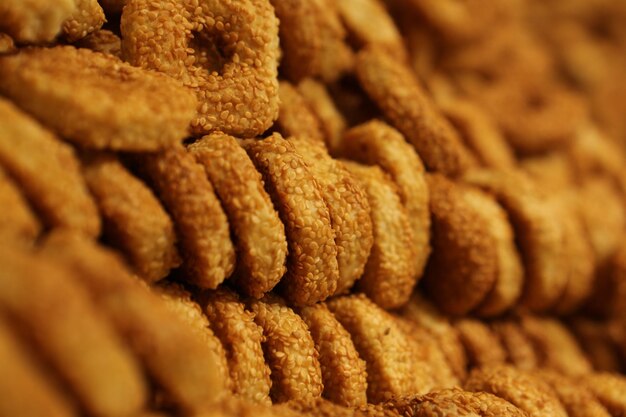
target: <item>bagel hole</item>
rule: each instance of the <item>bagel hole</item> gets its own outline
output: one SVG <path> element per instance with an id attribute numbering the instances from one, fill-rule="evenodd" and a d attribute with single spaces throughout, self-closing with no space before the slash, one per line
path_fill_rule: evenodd
<path id="1" fill-rule="evenodd" d="M 194 50 L 195 60 L 195 66 L 205 69 L 210 72 L 215 72 L 221 75 L 224 67 L 230 58 L 229 54 L 225 52 L 227 46 L 220 39 L 212 36 L 205 31 L 196 31 L 192 33 L 192 37 L 189 42 L 188 46 Z"/>

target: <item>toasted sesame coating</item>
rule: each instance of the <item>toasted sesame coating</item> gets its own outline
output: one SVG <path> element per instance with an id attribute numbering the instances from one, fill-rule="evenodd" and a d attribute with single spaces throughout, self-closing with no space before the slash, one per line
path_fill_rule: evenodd
<path id="1" fill-rule="evenodd" d="M 133 67 L 113 56 L 97 53 L 87 49 L 77 49 L 71 46 L 60 46 L 53 48 L 35 48 L 22 50 L 16 55 L 0 57 L 0 91 L 38 119 L 68 140 L 84 147 L 130 151 L 151 151 L 164 148 L 179 142 L 187 135 L 187 128 L 195 106 L 195 98 L 175 81 L 163 75 Z"/>
<path id="2" fill-rule="evenodd" d="M 149 282 L 155 282 L 165 277 L 169 271 L 180 263 L 172 221 L 152 191 L 140 180 L 131 174 L 114 155 L 109 154 L 88 155 L 83 158 L 83 176 L 98 206 L 103 222 L 103 235 L 107 241 L 122 250 L 139 276 Z"/>
<path id="3" fill-rule="evenodd" d="M 603 320 L 599 321 L 580 316 L 572 318 L 568 322 L 568 328 L 574 335 L 591 363 L 594 370 L 604 372 L 619 372 L 623 370 L 622 358 L 618 344 L 619 340 L 615 340 L 614 323 Z"/>
<path id="4" fill-rule="evenodd" d="M 159 153 L 138 155 L 135 160 L 139 170 L 145 177 L 172 217 L 178 238 L 185 272 L 185 279 L 202 288 L 215 288 L 233 272 L 235 260 L 235 252 L 230 236 L 228 221 L 202 166 L 196 163 L 195 158 L 180 145 Z"/>
<path id="5" fill-rule="evenodd" d="M 257 403 L 272 404 L 269 396 L 271 387 L 270 368 L 265 362 L 262 346 L 264 339 L 262 329 L 254 321 L 254 314 L 246 310 L 236 293 L 223 287 L 213 291 L 208 291 L 201 295 L 201 303 L 208 318 L 211 328 L 224 347 L 232 381 L 234 394 L 244 399 Z"/>
<path id="6" fill-rule="evenodd" d="M 65 232 L 56 232 L 49 235 L 42 248 L 45 255 L 76 272 L 89 292 L 94 303 L 109 319 L 131 348 L 157 386 L 167 396 L 167 400 L 184 410 L 190 412 L 201 410 L 211 406 L 226 394 L 226 382 L 219 368 L 220 358 L 201 335 L 178 316 L 172 313 L 166 302 L 141 281 L 133 276 L 113 253 L 78 235 Z"/>
<path id="7" fill-rule="evenodd" d="M 482 391 L 493 394 L 511 403 L 527 413 L 531 417 L 547 416 L 566 417 L 567 413 L 560 402 L 556 394 L 549 386 L 536 376 L 529 374 L 507 365 L 498 365 L 474 369 L 469 375 L 465 383 L 464 389 L 477 392 Z"/>
<path id="8" fill-rule="evenodd" d="M 464 201 L 472 207 L 484 220 L 487 227 L 487 231 L 494 239 L 496 246 L 497 270 L 495 284 L 485 298 L 475 310 L 474 314 L 484 317 L 498 316 L 512 307 L 521 295 L 523 284 L 523 269 L 520 256 L 515 245 L 513 230 L 505 210 L 497 203 L 493 196 L 475 188 L 468 188 L 464 192 Z"/>
<path id="9" fill-rule="evenodd" d="M 145 0 L 127 0 L 121 19 L 122 53 L 124 59 L 136 66 L 165 73 L 180 81 L 197 96 L 198 102 L 196 115 L 191 122 L 191 129 L 196 134 L 205 134 L 217 130 L 238 136 L 251 137 L 261 134 L 271 126 L 278 114 L 278 91 L 277 72 L 279 52 L 278 21 L 269 0 L 167 0 L 163 1 Z"/>
<path id="10" fill-rule="evenodd" d="M 348 407 L 362 406 L 367 404 L 367 381 L 366 364 L 360 357 L 348 333 L 341 325 L 330 311 L 325 304 L 321 303 L 314 306 L 304 307 L 298 311 L 308 327 L 319 355 L 324 389 L 322 395 L 334 403 Z"/>
<path id="11" fill-rule="evenodd" d="M 367 166 L 348 161 L 342 161 L 366 193 L 369 202 L 374 241 L 362 276 L 357 283 L 356 289 L 363 292 L 377 304 L 383 308 L 398 308 L 407 302 L 417 282 L 417 278 L 415 272 L 414 253 L 411 245 L 413 237 L 406 208 L 401 203 L 397 188 L 389 176 L 376 166 Z"/>
<path id="12" fill-rule="evenodd" d="M 19 339 L 17 333 L 11 329 L 8 320 L 4 317 L 0 317 L 0 361 L 3 365 L 2 371 L 3 375 L 0 379 L 0 387 L 3 393 L 3 399 L 0 403 L 0 415 L 7 416 L 32 416 L 69 417 L 77 415 L 73 405 L 67 395 L 61 389 L 58 383 L 47 374 L 36 360 L 34 355 L 29 350 L 24 341 Z"/>
<path id="13" fill-rule="evenodd" d="M 557 302 L 567 283 L 567 277 L 565 265 L 563 238 L 563 228 L 554 206 L 531 179 L 518 171 L 509 171 L 477 170 L 469 173 L 464 177 L 465 181 L 482 188 L 495 195 L 498 201 L 506 210 L 514 230 L 516 241 L 522 260 L 525 273 L 523 294 L 518 303 L 532 311 L 542 311 L 551 307 Z"/>
<path id="14" fill-rule="evenodd" d="M 39 220 L 30 207 L 25 199 L 16 183 L 10 178 L 9 178 L 4 170 L 0 167 L 0 205 L 3 213 L 0 217 L 0 237 L 3 239 L 9 239 L 28 244 L 32 244 L 41 232 L 42 227 Z"/>
<path id="15" fill-rule="evenodd" d="M 217 404 L 212 406 L 204 413 L 194 414 L 194 417 L 304 417 L 306 416 L 284 405 L 276 405 L 272 406 L 248 401 L 235 396 L 231 396 L 224 399 Z"/>
<path id="16" fill-rule="evenodd" d="M 467 100 L 456 98 L 452 100 L 444 100 L 440 103 L 442 112 L 459 132 L 463 142 L 473 153 L 481 165 L 496 169 L 508 169 L 514 167 L 516 163 L 515 157 L 512 150 L 500 132 L 494 121 L 478 106 Z"/>
<path id="17" fill-rule="evenodd" d="M 294 145 L 296 152 L 300 155 L 319 184 L 322 196 L 327 205 L 334 234 L 334 238 L 337 249 L 337 259 L 339 271 L 339 277 L 335 294 L 345 293 L 353 286 L 354 282 L 362 276 L 373 244 L 373 227 L 370 215 L 370 205 L 365 191 L 358 181 L 344 165 L 341 161 L 331 158 L 322 142 L 314 142 L 310 139 L 297 137 L 293 137 L 288 139 Z"/>
<path id="18" fill-rule="evenodd" d="M 219 198 L 229 220 L 237 252 L 237 263 L 233 277 L 239 290 L 258 299 L 275 286 L 284 274 L 286 269 L 287 243 L 284 227 L 265 189 L 261 175 L 257 172 L 249 157 L 233 137 L 217 132 L 201 139 L 189 146 L 188 150 L 203 167 Z"/>
<path id="19" fill-rule="evenodd" d="M 75 47 L 90 49 L 96 52 L 98 52 L 119 57 L 121 56 L 121 37 L 110 31 L 105 29 L 101 29 L 93 32 L 74 43 Z"/>
<path id="20" fill-rule="evenodd" d="M 468 362 L 470 368 L 477 367 L 501 364 L 505 362 L 506 358 L 506 352 L 497 337 L 485 323 L 474 319 L 467 318 L 456 321 L 454 325 L 458 332 L 467 354 Z"/>
<path id="21" fill-rule="evenodd" d="M 0 249 L 0 307 L 33 343 L 38 353 L 47 360 L 48 364 L 70 390 L 84 409 L 91 414 L 106 417 L 131 415 L 139 411 L 146 401 L 147 393 L 145 381 L 138 364 L 126 345 L 116 333 L 104 314 L 92 303 L 87 292 L 80 282 L 79 276 L 54 264 L 40 256 L 24 252 L 14 247 L 5 246 Z"/>
<path id="22" fill-rule="evenodd" d="M 80 174 L 80 168 L 73 149 L 62 142 L 54 135 L 9 102 L 0 98 L 0 165 L 21 189 L 21 191 L 40 217 L 45 226 L 52 228 L 65 228 L 77 230 L 93 238 L 100 233 L 100 221 L 96 207 Z"/>
<path id="23" fill-rule="evenodd" d="M 427 417 L 452 416 L 479 416 L 483 417 L 512 416 L 527 417 L 526 413 L 508 402 L 491 394 L 484 392 L 469 392 L 456 388 L 430 391 L 427 395 L 399 398 L 386 403 L 383 407 L 397 411 L 401 416 L 423 416 Z"/>
<path id="24" fill-rule="evenodd" d="M 262 300 L 248 300 L 248 307 L 255 315 L 255 321 L 263 330 L 264 339 L 263 348 L 266 360 L 271 370 L 272 385 L 270 394 L 273 402 L 280 403 L 292 400 L 311 400 L 321 396 L 323 388 L 321 367 L 318 359 L 319 355 L 307 326 L 300 316 L 284 304 L 283 300 L 276 296 L 266 295 Z"/>
<path id="25" fill-rule="evenodd" d="M 288 302 L 298 305 L 308 305 L 325 299 L 336 291 L 339 274 L 337 260 L 337 248 L 334 241 L 334 234 L 328 209 L 322 195 L 319 184 L 300 155 L 296 153 L 294 145 L 277 134 L 262 140 L 249 140 L 241 143 L 262 176 L 267 190 L 284 224 L 288 243 L 287 272 L 280 283 L 279 290 Z"/>
<path id="26" fill-rule="evenodd" d="M 466 201 L 466 189 L 463 185 L 453 182 L 438 174 L 432 174 L 427 177 L 430 193 L 430 207 L 432 215 L 432 243 L 433 251 L 426 268 L 424 282 L 426 290 L 433 301 L 444 312 L 454 315 L 463 315 L 475 308 L 481 303 L 493 288 L 498 270 L 496 242 L 487 225 L 487 221 L 482 213 Z"/>
<path id="27" fill-rule="evenodd" d="M 407 59 L 407 52 L 404 45 L 402 37 L 392 18 L 389 14 L 383 1 L 379 0 L 345 0 L 336 3 L 341 18 L 351 36 L 360 46 L 369 45 L 375 45 L 384 48 L 400 60 Z"/>
<path id="28" fill-rule="evenodd" d="M 103 9 L 99 4 L 97 0 L 74 0 L 76 8 L 67 20 L 63 24 L 63 36 L 67 41 L 72 42 L 83 38 L 89 34 L 100 29 L 106 20 Z"/>
<path id="29" fill-rule="evenodd" d="M 364 90 L 379 107 L 384 114 L 415 148 L 427 167 L 431 170 L 452 176 L 461 174 L 476 163 L 468 149 L 464 146 L 455 130 L 437 109 L 408 67 L 395 59 L 383 49 L 372 47 L 365 47 L 357 56 L 356 74 Z"/>
<path id="30" fill-rule="evenodd" d="M 417 292 L 414 292 L 409 301 L 400 311 L 402 317 L 416 324 L 430 333 L 432 338 L 436 340 L 447 361 L 455 376 L 461 381 L 465 380 L 467 369 L 467 357 L 459 336 L 458 332 L 450 323 L 448 319 L 435 309 L 435 307 L 431 304 Z"/>
<path id="31" fill-rule="evenodd" d="M 367 404 L 357 407 L 348 407 L 337 404 L 323 398 L 319 398 L 312 401 L 291 401 L 279 407 L 287 407 L 298 412 L 307 417 L 401 417 L 394 410 L 386 409 L 379 405 Z"/>
<path id="32" fill-rule="evenodd" d="M 179 318 L 207 344 L 217 360 L 217 367 L 220 375 L 223 380 L 227 381 L 226 386 L 230 388 L 232 384 L 229 375 L 229 370 L 225 350 L 220 340 L 211 329 L 208 319 L 197 302 L 191 298 L 191 293 L 183 288 L 180 284 L 165 282 L 153 287 L 157 294 L 164 300 L 165 304 L 170 311 Z"/>
<path id="33" fill-rule="evenodd" d="M 54 40 L 61 30 L 64 21 L 69 18 L 76 9 L 76 5 L 75 0 L 3 0 L 0 6 L 0 31 L 6 33 L 19 43 L 28 43 L 49 42 Z"/>
<path id="34" fill-rule="evenodd" d="M 344 328 L 348 331 L 361 358 L 365 360 L 367 372 L 367 390 L 368 402 L 377 403 L 389 400 L 394 397 L 425 393 L 432 389 L 435 383 L 427 363 L 415 360 L 412 356 L 413 351 L 410 339 L 398 325 L 391 315 L 377 306 L 364 295 L 352 295 L 332 299 L 327 302 L 329 308 Z"/>
<path id="35" fill-rule="evenodd" d="M 297 89 L 304 99 L 319 121 L 325 140 L 325 142 L 331 154 L 336 150 L 342 139 L 347 123 L 344 117 L 338 109 L 325 85 L 311 78 L 306 78 L 297 85 Z"/>
<path id="36" fill-rule="evenodd" d="M 282 53 L 280 64 L 280 72 L 295 83 L 306 76 L 315 76 L 319 72 L 320 58 L 322 43 L 317 1 L 281 0 L 271 0 L 272 5 L 279 20 L 279 28 L 280 46 Z"/>
<path id="37" fill-rule="evenodd" d="M 580 382 L 588 388 L 598 400 L 609 412 L 613 416 L 621 416 L 626 415 L 626 380 L 623 375 L 615 373 L 592 373 L 580 379 Z"/>
<path id="38" fill-rule="evenodd" d="M 491 323 L 491 328 L 493 332 L 498 338 L 507 355 L 507 362 L 522 370 L 530 370 L 535 368 L 539 365 L 539 360 L 535 351 L 532 343 L 520 326 L 518 322 L 512 319 L 504 319 Z"/>
<path id="39" fill-rule="evenodd" d="M 374 120 L 352 128 L 345 133 L 339 152 L 342 156 L 370 165 L 377 165 L 389 175 L 397 186 L 402 203 L 406 207 L 413 236 L 414 264 L 417 278 L 421 278 L 427 260 L 430 253 L 430 227 L 429 192 L 425 177 L 423 164 L 414 148 L 406 142 L 402 134 L 382 121 Z"/>
<path id="40" fill-rule="evenodd" d="M 394 317 L 398 325 L 411 341 L 413 348 L 413 356 L 416 360 L 423 361 L 429 365 L 435 383 L 433 387 L 438 389 L 445 388 L 449 388 L 460 385 L 459 379 L 457 378 L 448 362 L 444 353 L 440 346 L 439 341 L 429 333 L 429 331 L 412 321 L 401 316 Z"/>
<path id="41" fill-rule="evenodd" d="M 528 315 L 522 317 L 520 323 L 523 330 L 532 342 L 539 361 L 539 366 L 555 370 L 565 375 L 578 376 L 586 375 L 593 370 L 591 364 L 573 335 L 562 323 L 554 319 L 548 318 L 542 318 Z"/>
<path id="42" fill-rule="evenodd" d="M 576 208 L 575 198 L 573 189 L 572 194 L 562 193 L 554 195 L 554 206 L 563 227 L 564 250 L 566 258 L 567 283 L 561 296 L 554 307 L 555 312 L 562 315 L 571 313 L 579 309 L 584 302 L 588 299 L 594 288 L 596 266 L 594 252 L 580 215 Z"/>
<path id="43" fill-rule="evenodd" d="M 309 106 L 305 99 L 293 85 L 286 81 L 280 81 L 279 86 L 279 96 L 280 100 L 279 115 L 276 123 L 278 130 L 284 137 L 291 136 L 302 137 L 324 143 L 324 136 L 318 118 Z"/>
<path id="44" fill-rule="evenodd" d="M 600 403 L 585 385 L 551 370 L 541 369 L 533 373 L 540 378 L 552 388 L 565 408 L 570 417 L 610 417 L 609 412 Z"/>

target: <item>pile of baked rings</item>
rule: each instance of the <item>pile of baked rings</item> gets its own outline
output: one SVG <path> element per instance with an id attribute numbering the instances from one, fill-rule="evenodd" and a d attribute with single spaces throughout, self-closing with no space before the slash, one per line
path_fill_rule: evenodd
<path id="1" fill-rule="evenodd" d="M 433 417 L 437 416 L 626 417 L 626 91 L 626 3 L 619 0 L 467 0 L 1 0 L 0 5 L 0 416 L 97 417 Z"/>

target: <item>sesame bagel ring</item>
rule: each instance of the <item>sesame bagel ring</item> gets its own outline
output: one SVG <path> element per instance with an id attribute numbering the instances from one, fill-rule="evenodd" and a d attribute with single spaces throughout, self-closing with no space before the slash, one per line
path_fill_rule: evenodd
<path id="1" fill-rule="evenodd" d="M 124 59 L 134 65 L 163 72 L 179 80 L 196 93 L 198 100 L 197 114 L 191 123 L 192 131 L 197 134 L 208 133 L 218 129 L 226 133 L 247 137 L 251 137 L 261 133 L 270 127 L 278 112 L 278 91 L 277 72 L 279 51 L 278 22 L 269 0 L 213 0 L 200 2 L 187 0 L 169 0 L 157 2 L 150 0 L 129 0 L 124 8 L 121 20 L 122 52 Z"/>

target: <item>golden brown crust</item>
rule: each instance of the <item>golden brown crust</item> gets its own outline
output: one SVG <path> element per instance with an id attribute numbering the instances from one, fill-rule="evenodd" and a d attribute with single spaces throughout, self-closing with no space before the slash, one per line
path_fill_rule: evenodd
<path id="1" fill-rule="evenodd" d="M 396 318 L 397 324 L 410 340 L 413 347 L 413 357 L 418 360 L 426 362 L 430 367 L 435 383 L 433 387 L 439 389 L 460 386 L 459 380 L 453 371 L 443 351 L 440 346 L 440 342 L 426 329 L 418 324 L 404 317 L 400 316 Z"/>
<path id="2" fill-rule="evenodd" d="M 538 357 L 540 366 L 555 370 L 565 375 L 578 376 L 582 376 L 586 375 L 592 371 L 591 364 L 574 337 L 564 325 L 555 319 L 530 316 L 523 316 L 520 321 L 521 327 L 533 344 Z"/>
<path id="3" fill-rule="evenodd" d="M 162 72 L 182 82 L 188 89 L 196 94 L 198 101 L 196 114 L 190 125 L 195 134 L 204 134 L 218 130 L 238 136 L 251 137 L 262 133 L 269 128 L 277 116 L 279 103 L 277 73 L 279 52 L 278 21 L 268 0 L 214 0 L 201 2 L 172 0 L 155 2 L 151 0 L 127 0 L 121 20 L 122 52 L 123 58 L 133 65 Z M 213 44 L 213 52 L 211 39 L 219 39 L 223 44 L 218 47 Z"/>
<path id="4" fill-rule="evenodd" d="M 154 154 L 146 154 L 136 157 L 138 168 L 147 179 L 149 184 L 163 203 L 174 221 L 183 259 L 183 267 L 186 271 L 185 278 L 201 288 L 215 288 L 231 274 L 234 268 L 235 252 L 230 236 L 228 221 L 203 168 L 195 160 L 182 146 L 175 146 L 165 151 Z"/>
<path id="5" fill-rule="evenodd" d="M 279 81 L 279 96 L 280 100 L 279 113 L 276 123 L 278 130 L 284 137 L 292 136 L 305 138 L 324 143 L 324 138 L 318 118 L 311 109 L 304 98 L 294 86 L 286 81 Z"/>
<path id="6" fill-rule="evenodd" d="M 37 212 L 46 226 L 52 228 L 66 228 L 80 231 L 91 237 L 96 237 L 100 232 L 100 220 L 94 203 L 80 174 L 79 165 L 72 148 L 62 142 L 54 135 L 42 127 L 10 102 L 0 99 L 0 165 L 15 181 L 27 199 Z"/>
<path id="7" fill-rule="evenodd" d="M 64 38 L 70 42 L 76 41 L 101 28 L 106 20 L 103 9 L 99 4 L 97 0 L 74 0 L 76 8 L 67 20 L 64 21 L 62 29 Z"/>
<path id="8" fill-rule="evenodd" d="M 493 237 L 496 247 L 497 269 L 496 279 L 492 288 L 478 307 L 474 310 L 474 314 L 483 317 L 490 317 L 499 315 L 512 307 L 521 295 L 524 279 L 520 256 L 515 245 L 514 234 L 506 212 L 495 200 L 492 196 L 485 193 L 481 190 L 467 187 L 464 191 L 464 201 L 478 213 L 484 220 L 487 227 L 487 232 Z"/>
<path id="9" fill-rule="evenodd" d="M 4 317 L 0 317 L 0 359 L 3 376 L 0 380 L 0 388 L 3 393 L 3 399 L 0 403 L 0 415 L 11 416 L 29 416 L 44 415 L 52 417 L 69 417 L 78 415 L 68 395 L 61 390 L 60 384 L 44 371 L 24 342 L 18 338 L 17 333 L 10 328 L 9 321 Z"/>
<path id="10" fill-rule="evenodd" d="M 79 282 L 80 277 L 40 257 L 3 246 L 0 250 L 0 263 L 2 267 L 0 281 L 0 302 L 2 308 L 33 341 L 37 350 L 64 381 L 84 408 L 91 413 L 102 416 L 132 415 L 141 409 L 147 397 L 147 389 L 140 369 L 135 359 L 100 310 L 92 304 L 88 294 Z"/>
<path id="11" fill-rule="evenodd" d="M 231 226 L 237 251 L 237 264 L 233 278 L 239 289 L 254 297 L 259 298 L 277 284 L 286 271 L 285 264 L 287 253 L 287 244 L 284 227 L 264 187 L 262 178 L 245 152 L 233 137 L 220 133 L 213 133 L 190 145 L 188 149 L 205 171 L 217 194 Z"/>
<path id="12" fill-rule="evenodd" d="M 225 386 L 229 389 L 233 386 L 230 378 L 228 364 L 224 347 L 219 338 L 217 338 L 211 329 L 208 319 L 203 312 L 199 304 L 191 298 L 191 293 L 184 289 L 180 284 L 168 282 L 164 282 L 152 288 L 159 295 L 167 309 L 178 318 L 205 343 L 213 354 L 219 376 L 225 382 Z"/>
<path id="13" fill-rule="evenodd" d="M 38 219 L 29 206 L 16 183 L 6 174 L 4 170 L 0 167 L 0 203 L 3 213 L 0 217 L 0 236 L 4 239 L 12 239 L 28 244 L 32 244 L 40 233 L 42 227 Z"/>
<path id="14" fill-rule="evenodd" d="M 367 404 L 367 380 L 366 363 L 359 356 L 349 334 L 341 325 L 329 310 L 325 304 L 318 304 L 302 308 L 298 312 L 307 325 L 319 354 L 324 390 L 322 396 L 334 403 L 348 407 L 355 407 Z"/>
<path id="15" fill-rule="evenodd" d="M 357 289 L 363 292 L 382 308 L 398 308 L 407 302 L 417 282 L 412 244 L 413 240 L 408 214 L 405 207 L 401 203 L 397 188 L 388 175 L 383 172 L 379 167 L 361 165 L 354 162 L 344 161 L 344 163 L 365 191 L 369 202 L 373 231 L 373 244 L 363 275 L 357 283 Z"/>
<path id="16" fill-rule="evenodd" d="M 530 374 L 525 373 L 507 365 L 494 366 L 474 369 L 469 375 L 465 383 L 464 389 L 475 392 L 482 391 L 493 394 L 508 401 L 527 413 L 530 417 L 549 416 L 567 417 L 567 413 L 563 407 L 554 391 L 540 379 Z"/>
<path id="17" fill-rule="evenodd" d="M 266 188 L 284 224 L 288 243 L 287 272 L 279 286 L 281 293 L 291 303 L 298 305 L 308 305 L 325 299 L 334 293 L 337 287 L 338 276 L 337 250 L 328 209 L 322 197 L 319 185 L 302 159 L 296 152 L 292 143 L 284 139 L 277 133 L 266 139 L 241 142 L 256 168 L 262 174 Z"/>
<path id="18" fill-rule="evenodd" d="M 61 30 L 63 23 L 67 19 L 75 12 L 76 6 L 75 0 L 5 0 L 0 7 L 0 31 L 5 32 L 19 43 L 30 43 L 49 42 L 53 40 Z"/>
<path id="19" fill-rule="evenodd" d="M 414 292 L 409 302 L 400 311 L 401 316 L 416 324 L 430 333 L 437 342 L 455 376 L 460 381 L 465 380 L 467 369 L 467 357 L 463 346 L 460 340 L 458 332 L 450 323 L 449 319 L 442 315 L 424 298 L 418 292 Z"/>
<path id="20" fill-rule="evenodd" d="M 565 265 L 563 238 L 563 228 L 555 208 L 530 178 L 517 171 L 505 171 L 477 170 L 467 174 L 463 180 L 493 193 L 498 201 L 505 209 L 513 226 L 517 243 L 525 270 L 523 294 L 519 302 L 523 307 L 533 311 L 542 311 L 552 307 L 563 292 L 567 283 L 567 274 L 563 273 Z"/>
<path id="21" fill-rule="evenodd" d="M 211 328 L 222 343 L 225 349 L 232 381 L 234 394 L 244 399 L 257 403 L 270 404 L 271 402 L 269 395 L 271 386 L 270 369 L 265 362 L 262 348 L 263 336 L 263 331 L 254 321 L 254 315 L 246 310 L 236 293 L 223 287 L 213 291 L 207 292 L 201 296 L 204 310 L 207 315 Z"/>
<path id="22" fill-rule="evenodd" d="M 352 128 L 345 134 L 340 148 L 337 152 L 346 157 L 370 165 L 377 165 L 389 175 L 398 187 L 400 198 L 407 211 L 413 235 L 414 264 L 417 278 L 420 279 L 430 252 L 430 227 L 429 192 L 425 177 L 425 171 L 421 160 L 414 149 L 405 141 L 403 136 L 397 131 L 383 122 L 375 120 Z"/>
<path id="23" fill-rule="evenodd" d="M 449 416 L 479 416 L 484 417 L 513 416 L 526 417 L 526 413 L 503 399 L 485 392 L 469 392 L 456 388 L 431 391 L 426 395 L 401 398 L 385 403 L 384 407 L 395 411 L 404 416 L 414 416 L 435 417 L 444 415 Z"/>
<path id="24" fill-rule="evenodd" d="M 158 387 L 163 389 L 168 399 L 185 411 L 193 412 L 210 407 L 226 393 L 226 381 L 222 378 L 218 367 L 219 359 L 201 336 L 170 311 L 161 299 L 139 280 L 132 276 L 116 256 L 99 246 L 78 235 L 61 232 L 55 232 L 49 236 L 43 246 L 44 254 L 77 273 L 81 278 L 95 304 L 109 319 L 125 339 Z"/>
<path id="25" fill-rule="evenodd" d="M 623 375 L 611 373 L 593 373 L 581 379 L 581 383 L 589 389 L 597 399 L 609 412 L 612 416 L 622 416 L 626 414 L 626 381 Z"/>
<path id="26" fill-rule="evenodd" d="M 304 321 L 278 297 L 266 295 L 262 300 L 248 300 L 248 306 L 255 315 L 255 321 L 263 330 L 264 337 L 263 348 L 267 362 L 271 370 L 272 387 L 270 393 L 273 402 L 280 403 L 292 400 L 310 400 L 320 397 L 323 389 L 322 376 L 318 353 L 313 340 Z"/>
<path id="27" fill-rule="evenodd" d="M 522 370 L 528 370 L 535 369 L 539 364 L 539 360 L 535 352 L 533 344 L 517 322 L 512 319 L 504 319 L 491 324 L 491 329 L 499 339 L 507 354 L 507 361 L 516 367 Z"/>
<path id="28" fill-rule="evenodd" d="M 326 303 L 337 319 L 350 334 L 357 350 L 362 359 L 366 362 L 368 387 L 367 392 L 368 402 L 377 403 L 389 400 L 394 397 L 407 395 L 427 393 L 434 385 L 434 378 L 427 363 L 422 361 L 417 361 L 411 355 L 413 351 L 410 340 L 398 325 L 392 316 L 383 310 L 363 295 L 352 295 L 332 299 Z"/>
<path id="29" fill-rule="evenodd" d="M 347 124 L 346 120 L 336 106 L 330 94 L 326 89 L 325 85 L 311 78 L 308 78 L 301 81 L 297 86 L 298 91 L 303 97 L 319 121 L 324 136 L 325 142 L 331 154 L 334 154 L 340 143 Z"/>
<path id="30" fill-rule="evenodd" d="M 113 154 L 94 154 L 83 158 L 83 176 L 98 206 L 103 222 L 103 233 L 106 240 L 123 251 L 137 273 L 148 282 L 155 282 L 165 277 L 171 269 L 179 265 L 180 260 L 176 246 L 176 238 L 172 221 L 153 193 L 143 182 L 132 175 Z"/>
<path id="31" fill-rule="evenodd" d="M 594 396 L 591 391 L 586 388 L 584 384 L 579 383 L 554 371 L 546 370 L 537 370 L 534 373 L 551 387 L 554 391 L 570 417 L 609 417 L 610 415 L 607 411 Z"/>
<path id="32" fill-rule="evenodd" d="M 438 111 L 408 67 L 398 62 L 390 55 L 383 50 L 372 48 L 365 48 L 358 54 L 356 72 L 360 82 L 366 92 L 380 108 L 385 115 L 415 148 L 429 169 L 453 176 L 459 175 L 475 164 L 473 157 L 462 143 L 456 131 Z"/>
<path id="33" fill-rule="evenodd" d="M 478 160 L 484 166 L 496 169 L 509 169 L 515 166 L 516 162 L 515 157 L 512 150 L 500 133 L 498 128 L 481 108 L 470 101 L 459 99 L 443 100 L 441 104 L 442 112 L 458 130 L 466 146 L 471 149 Z"/>
<path id="34" fill-rule="evenodd" d="M 402 37 L 392 18 L 389 14 L 383 1 L 378 0 L 345 0 L 336 3 L 341 18 L 352 38 L 359 46 L 374 45 L 384 48 L 400 60 L 405 60 L 407 56 Z"/>
<path id="35" fill-rule="evenodd" d="M 38 119 L 67 139 L 81 146 L 92 148 L 132 151 L 152 151 L 170 146 L 181 141 L 187 134 L 187 128 L 195 107 L 195 98 L 175 81 L 161 74 L 141 70 L 121 61 L 116 57 L 70 46 L 58 46 L 51 48 L 35 48 L 22 50 L 16 55 L 0 57 L 0 91 Z"/>
<path id="36" fill-rule="evenodd" d="M 457 321 L 454 325 L 458 332 L 461 340 L 465 348 L 470 368 L 503 364 L 506 360 L 506 353 L 498 338 L 485 323 L 477 320 L 467 318 Z"/>
<path id="37" fill-rule="evenodd" d="M 424 280 L 425 287 L 432 299 L 441 310 L 449 314 L 458 315 L 466 314 L 480 304 L 494 287 L 498 268 L 495 238 L 490 234 L 483 214 L 465 201 L 465 189 L 463 185 L 457 184 L 437 174 L 427 176 L 430 193 L 430 206 L 432 217 L 432 241 L 433 251 L 426 268 Z"/>
<path id="38" fill-rule="evenodd" d="M 573 333 L 592 365 L 594 370 L 604 372 L 621 372 L 623 368 L 622 360 L 619 351 L 618 340 L 615 339 L 612 327 L 612 323 L 604 321 L 597 321 L 580 316 L 572 319 L 568 322 L 568 329 Z"/>
<path id="39" fill-rule="evenodd" d="M 305 138 L 289 138 L 295 149 L 309 168 L 311 173 L 318 182 L 322 196 L 327 205 L 334 234 L 334 238 L 337 249 L 337 260 L 339 272 L 339 277 L 335 294 L 345 293 L 351 288 L 354 282 L 362 276 L 373 244 L 373 227 L 370 215 L 370 205 L 365 190 L 342 162 L 332 159 L 321 142 L 315 142 Z"/>

